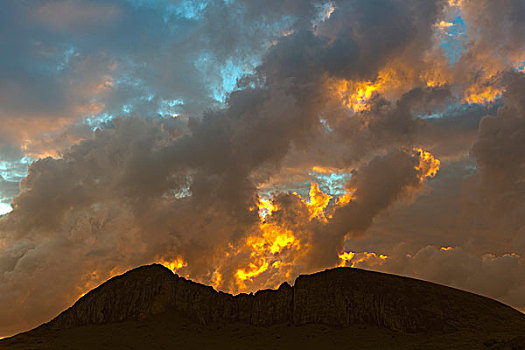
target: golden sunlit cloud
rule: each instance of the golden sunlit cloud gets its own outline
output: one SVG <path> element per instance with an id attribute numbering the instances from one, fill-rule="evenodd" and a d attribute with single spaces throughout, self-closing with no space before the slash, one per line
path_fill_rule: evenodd
<path id="1" fill-rule="evenodd" d="M 255 233 L 247 237 L 245 246 L 240 250 L 249 251 L 250 261 L 246 267 L 237 269 L 235 275 L 237 285 L 242 291 L 248 287 L 246 283 L 270 270 L 277 275 L 281 275 L 285 278 L 289 278 L 289 271 L 293 266 L 294 259 L 306 251 L 308 247 L 300 242 L 297 238 L 296 233 L 280 224 L 272 221 L 272 217 L 278 210 L 278 206 L 271 200 L 259 199 L 258 210 L 260 221 L 259 227 Z M 330 219 L 329 208 L 332 196 L 323 192 L 319 187 L 318 183 L 312 181 L 308 200 L 303 199 L 298 194 L 294 194 L 309 211 L 309 220 L 316 220 L 325 223 Z M 352 198 L 350 194 L 346 194 L 337 198 L 334 207 L 348 204 Z"/>
<path id="2" fill-rule="evenodd" d="M 318 217 L 320 220 L 327 221 L 325 216 L 324 211 L 328 204 L 332 196 L 329 195 L 320 190 L 319 186 L 316 182 L 312 182 L 310 192 L 310 202 L 307 204 L 310 211 L 310 218 Z"/>
<path id="3" fill-rule="evenodd" d="M 354 258 L 355 254 L 355 253 L 350 251 L 348 252 L 343 252 L 343 253 L 338 255 L 338 256 L 341 261 L 339 265 L 341 267 L 345 267 L 347 262 L 352 260 Z"/>
<path id="4" fill-rule="evenodd" d="M 472 104 L 485 104 L 490 103 L 494 101 L 501 96 L 501 90 L 493 86 L 472 86 L 466 90 L 464 99 L 463 100 L 464 102 Z"/>
<path id="5" fill-rule="evenodd" d="M 440 161 L 436 158 L 429 152 L 424 151 L 419 148 L 413 150 L 418 154 L 419 158 L 419 164 L 414 168 L 420 172 L 420 181 L 422 181 L 426 178 L 432 178 L 436 176 L 438 171 L 440 167 Z"/>
<path id="6" fill-rule="evenodd" d="M 248 236 L 246 240 L 246 247 L 250 252 L 250 261 L 247 267 L 238 269 L 235 275 L 238 287 L 244 290 L 247 286 L 246 281 L 256 278 L 272 268 L 274 273 L 282 273 L 281 269 L 285 268 L 285 263 L 289 266 L 290 262 L 284 262 L 279 255 L 286 250 L 292 254 L 300 254 L 306 247 L 301 245 L 295 233 L 291 230 L 271 221 L 272 216 L 278 211 L 277 205 L 271 200 L 259 199 L 258 211 L 260 220 L 259 230 L 253 235 Z M 320 188 L 318 183 L 312 181 L 309 194 L 309 200 L 302 199 L 298 194 L 294 194 L 309 211 L 309 220 L 317 220 L 326 224 L 332 218 L 331 213 L 338 207 L 346 206 L 354 199 L 352 194 L 356 189 L 347 190 L 345 194 L 334 198 L 333 205 L 330 205 L 332 196 L 323 192 Z M 436 176 L 440 166 L 440 161 L 429 152 L 419 148 L 414 148 L 414 156 L 418 156 L 419 162 L 414 168 L 418 171 L 421 183 L 428 178 L 432 178 Z M 364 252 L 359 253 L 349 252 L 343 252 L 339 257 L 341 261 L 340 266 L 355 266 L 364 262 L 374 265 L 382 265 L 388 257 L 380 254 Z"/>
<path id="7" fill-rule="evenodd" d="M 332 87 L 342 100 L 344 105 L 355 112 L 360 112 L 368 109 L 368 103 L 375 93 L 379 92 L 381 87 L 385 84 L 384 78 L 381 75 L 375 82 L 369 81 L 355 82 L 347 80 L 342 80 L 336 81 Z"/>
<path id="8" fill-rule="evenodd" d="M 259 278 L 263 278 L 265 287 L 268 281 L 275 281 L 276 285 L 289 278 L 298 259 L 308 253 L 309 245 L 302 232 L 292 223 L 283 220 L 281 209 L 274 198 L 266 199 L 259 197 L 257 207 L 251 209 L 258 213 L 259 222 L 246 237 L 242 244 L 238 245 L 230 244 L 228 251 L 224 254 L 210 280 L 210 284 L 217 289 L 224 288 L 224 267 L 237 260 L 238 267 L 234 271 L 232 276 L 238 291 L 251 291 L 255 287 L 260 287 Z M 301 224 L 306 225 L 310 222 L 324 225 L 329 223 L 335 210 L 348 205 L 355 199 L 353 193 L 357 192 L 357 188 L 347 188 L 346 193 L 336 196 L 323 192 L 317 182 L 311 182 L 308 198 L 303 198 L 297 193 L 288 194 L 298 201 L 308 215 L 300 220 L 307 220 Z M 387 259 L 387 255 L 365 252 L 356 253 L 350 251 L 339 254 L 340 261 L 339 266 L 381 266 Z M 440 161 L 429 152 L 415 147 L 413 157 L 417 157 L 418 161 L 414 168 L 417 172 L 421 183 L 427 179 L 436 176 L 440 166 Z M 187 266 L 186 262 L 180 257 L 173 260 L 167 259 L 160 261 L 163 265 L 176 272 Z"/>
<path id="9" fill-rule="evenodd" d="M 404 92 L 403 87 L 407 84 L 421 85 L 425 84 L 429 87 L 443 86 L 448 83 L 444 77 L 448 75 L 445 67 L 438 64 L 427 67 L 423 70 L 418 70 L 399 62 L 392 62 L 390 65 L 379 71 L 376 78 L 372 80 L 362 81 L 357 81 L 342 79 L 331 79 L 327 80 L 328 88 L 337 99 L 346 107 L 356 113 L 362 111 L 369 110 L 372 98 L 377 94 L 388 97 L 389 99 L 398 97 Z"/>
<path id="10" fill-rule="evenodd" d="M 444 21 L 440 21 L 438 25 L 441 28 L 445 28 L 453 26 L 453 23 Z"/>
<path id="11" fill-rule="evenodd" d="M 359 264 L 366 263 L 366 267 L 379 266 L 384 264 L 388 258 L 388 256 L 380 254 L 378 255 L 372 252 L 363 252 L 355 253 L 351 251 L 347 251 L 340 254 L 339 255 L 340 262 L 339 267 L 358 267 Z"/>
<path id="12" fill-rule="evenodd" d="M 188 265 L 187 264 L 182 258 L 176 258 L 175 260 L 169 261 L 163 261 L 159 264 L 161 264 L 171 270 L 175 273 L 177 273 L 178 270 Z"/>
<path id="13" fill-rule="evenodd" d="M 267 200 L 260 198 L 259 199 L 258 211 L 261 222 L 264 222 L 264 220 L 267 216 L 271 216 L 273 212 L 277 210 L 277 208 L 271 200 Z"/>

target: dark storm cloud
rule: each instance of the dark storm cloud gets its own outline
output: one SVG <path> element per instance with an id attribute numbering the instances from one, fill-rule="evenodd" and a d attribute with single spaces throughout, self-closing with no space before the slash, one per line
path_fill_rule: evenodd
<path id="1" fill-rule="evenodd" d="M 322 57 L 324 65 L 331 74 L 341 77 L 367 79 L 373 78 L 377 71 L 391 59 L 400 56 L 413 56 L 414 63 L 418 61 L 425 49 L 430 47 L 433 25 L 445 4 L 445 1 L 387 1 L 346 1 L 334 2 L 337 9 L 328 22 L 320 27 L 320 33 L 332 38 L 332 43 Z"/>
<path id="2" fill-rule="evenodd" d="M 261 12 L 252 13 L 252 18 L 243 20 L 244 6 L 237 3 L 210 2 L 201 8 L 183 10 L 185 6 L 197 6 L 179 2 L 161 1 L 153 3 L 128 1 L 96 1 L 64 0 L 60 1 L 43 1 L 38 3 L 12 2 L 5 4 L 2 13 L 2 32 L 7 34 L 2 42 L 3 51 L 10 53 L 2 57 L 0 88 L 0 116 L 13 136 L 13 145 L 20 145 L 25 137 L 36 140 L 61 127 L 78 122 L 83 118 L 104 113 L 120 115 L 131 111 L 150 116 L 160 113 L 171 113 L 163 106 L 178 100 L 177 114 L 182 112 L 195 116 L 215 104 L 212 86 L 220 88 L 222 81 L 221 70 L 229 60 L 236 64 L 251 64 L 268 45 L 270 40 L 283 31 L 282 17 L 296 7 L 281 15 L 279 6 L 270 7 Z M 34 144 L 33 154 L 38 154 L 40 145 Z M 59 143 L 53 151 L 63 149 Z"/>
<path id="3" fill-rule="evenodd" d="M 506 0 L 498 2 L 494 2 L 486 0 L 479 1 L 469 0 L 464 0 L 460 2 L 463 16 L 469 24 L 472 35 L 476 35 L 476 41 L 473 40 L 466 59 L 478 58 L 481 59 L 489 59 L 493 62 L 498 62 L 498 57 L 502 63 L 507 63 L 504 59 L 510 59 L 514 60 L 520 56 L 523 57 L 523 53 L 525 49 L 525 24 L 522 17 L 525 16 L 525 4 L 519 0 Z M 495 59 L 488 58 L 490 52 L 494 52 Z"/>
<path id="4" fill-rule="evenodd" d="M 459 86 L 466 87 L 478 92 L 489 87 L 498 88 L 500 84 L 497 78 L 502 72 L 510 70 L 525 60 L 525 23 L 523 19 L 525 8 L 523 1 L 517 0 L 506 0 L 495 2 L 488 0 L 459 0 L 458 5 L 461 10 L 461 15 L 467 25 L 466 37 L 462 40 L 463 52 L 457 63 L 453 68 L 451 79 Z"/>
<path id="5" fill-rule="evenodd" d="M 423 145 L 439 155 L 440 159 L 444 160 L 451 159 L 460 159 L 469 154 L 472 145 L 476 139 L 479 123 L 482 118 L 487 115 L 496 113 L 497 108 L 497 104 L 485 106 L 483 105 L 465 105 L 457 109 L 445 110 L 438 117 L 426 119 L 424 124 L 418 130 L 415 140 L 416 143 Z"/>
<path id="6" fill-rule="evenodd" d="M 367 237 L 361 243 L 358 239 L 347 241 L 347 249 L 365 249 L 368 245 L 390 257 L 378 270 L 409 275 L 470 290 L 499 299 L 523 310 L 525 306 L 523 298 L 525 265 L 523 258 L 525 253 L 523 217 L 525 217 L 525 189 L 523 185 L 525 162 L 524 106 L 523 102 L 525 75 L 521 73 L 509 72 L 503 75 L 504 91 L 500 107 L 481 119 L 469 161 L 465 162 L 454 158 L 441 166 L 439 178 L 432 182 L 428 192 L 420 196 L 415 202 L 393 208 L 387 215 L 380 215 L 372 226 Z M 479 111 L 466 112 L 464 128 L 471 128 L 479 122 Z M 359 266 L 366 267 L 368 262 L 364 261 Z"/>
<path id="7" fill-rule="evenodd" d="M 420 184 L 419 173 L 415 168 L 419 160 L 404 152 L 395 151 L 387 155 L 375 158 L 369 163 L 355 172 L 347 186 L 352 189 L 354 200 L 347 205 L 337 209 L 334 213 L 331 222 L 313 235 L 310 242 L 312 246 L 310 253 L 307 258 L 309 267 L 316 269 L 337 264 L 338 256 L 342 249 L 345 236 L 349 235 L 354 236 L 362 235 L 368 228 L 376 215 L 387 208 L 397 200 L 407 195 L 410 189 L 416 189 Z"/>
<path id="8" fill-rule="evenodd" d="M 310 74 L 327 74 L 333 77 L 351 79 L 372 79 L 389 60 L 407 54 L 413 54 L 414 60 L 421 59 L 421 52 L 430 47 L 433 26 L 444 5 L 443 1 L 412 2 L 408 1 L 353 1 L 335 2 L 336 9 L 330 17 L 319 25 L 319 30 L 313 33 L 309 29 L 306 33 L 300 30 L 296 34 L 284 39 L 267 54 L 262 68 L 272 73 L 268 78 L 277 77 L 292 77 L 306 81 Z"/>
<path id="9" fill-rule="evenodd" d="M 479 183 L 475 185 L 480 202 L 484 204 L 484 211 L 490 214 L 493 221 L 498 222 L 507 234 L 522 234 L 518 231 L 523 228 L 523 218 L 525 214 L 525 155 L 523 151 L 525 147 L 525 104 L 523 96 L 525 95 L 525 73 L 508 73 L 503 77 L 505 89 L 503 96 L 503 104 L 495 116 L 485 116 L 480 123 L 478 138 L 473 146 L 472 151 L 480 170 Z M 519 247 L 519 251 L 523 254 L 523 247 Z"/>
<path id="10" fill-rule="evenodd" d="M 524 188 L 520 190 L 521 186 L 525 185 L 525 155 L 523 151 L 525 147 L 525 97 L 525 73 L 507 73 L 504 78 L 505 84 L 505 91 L 503 95 L 503 104 L 495 116 L 486 116 L 481 120 L 478 138 L 472 150 L 480 169 L 483 187 L 488 191 L 488 195 L 504 195 L 511 194 L 522 198 Z"/>

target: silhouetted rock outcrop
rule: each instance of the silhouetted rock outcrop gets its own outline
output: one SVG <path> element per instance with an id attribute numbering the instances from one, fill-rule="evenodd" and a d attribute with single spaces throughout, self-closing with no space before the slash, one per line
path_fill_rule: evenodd
<path id="1" fill-rule="evenodd" d="M 65 327 L 69 328 L 89 324 L 99 324 L 123 321 L 129 319 L 143 319 L 149 316 L 166 311 L 168 307 L 174 303 L 176 292 L 175 286 L 178 278 L 168 269 L 159 264 L 140 267 L 113 278 L 94 289 L 82 297 L 71 307 L 62 313 L 49 324 L 55 327 L 61 328 Z"/>
<path id="2" fill-rule="evenodd" d="M 350 268 L 337 268 L 310 275 L 299 276 L 293 287 L 284 282 L 277 290 L 259 291 L 253 295 L 241 294 L 236 296 L 216 291 L 210 287 L 187 280 L 174 274 L 165 267 L 156 264 L 138 268 L 110 280 L 85 295 L 71 307 L 45 326 L 54 329 L 70 328 L 84 325 L 109 323 L 133 319 L 141 319 L 170 310 L 184 314 L 190 319 L 204 324 L 237 322 L 253 325 L 270 325 L 284 323 L 299 325 L 314 323 L 345 327 L 356 324 L 366 324 L 403 332 L 445 332 L 459 330 L 496 331 L 516 327 L 525 329 L 525 316 L 519 312 L 494 300 L 440 285 L 414 279 Z"/>
<path id="3" fill-rule="evenodd" d="M 426 332 L 430 331 L 445 332 L 457 330 L 487 330 L 506 329 L 512 326 L 525 327 L 525 315 L 503 304 L 491 299 L 445 286 L 410 278 L 351 268 L 337 268 L 314 274 L 301 276 L 295 281 L 293 301 L 293 320 L 295 324 L 319 323 L 337 326 L 348 326 L 358 323 L 364 323 L 403 332 Z"/>

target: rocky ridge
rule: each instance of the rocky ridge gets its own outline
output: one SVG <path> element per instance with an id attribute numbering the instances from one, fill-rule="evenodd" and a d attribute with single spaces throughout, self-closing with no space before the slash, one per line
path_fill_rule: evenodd
<path id="1" fill-rule="evenodd" d="M 85 325 L 111 323 L 134 319 L 145 319 L 152 315 L 168 312 L 180 312 L 190 319 L 203 324 L 218 323 L 242 323 L 257 326 L 267 326 L 284 323 L 292 325 L 319 324 L 342 327 L 358 324 L 365 324 L 407 333 L 420 332 L 449 332 L 458 330 L 491 331 L 508 330 L 510 326 L 525 330 L 525 315 L 497 301 L 460 290 L 414 279 L 352 268 L 337 268 L 310 275 L 302 275 L 297 278 L 293 287 L 284 282 L 277 290 L 265 290 L 249 295 L 245 294 L 233 295 L 216 291 L 211 287 L 196 283 L 174 274 L 162 265 L 155 264 L 138 268 L 111 279 L 88 293 L 53 320 L 41 327 L 55 329 L 72 328 Z"/>

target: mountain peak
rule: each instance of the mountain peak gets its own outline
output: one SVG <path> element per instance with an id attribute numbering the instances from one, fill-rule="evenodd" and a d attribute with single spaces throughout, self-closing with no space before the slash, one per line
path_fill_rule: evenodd
<path id="1" fill-rule="evenodd" d="M 34 330 L 12 338 L 9 344 L 28 340 L 32 342 L 39 337 L 55 337 L 75 329 L 83 329 L 88 333 L 100 328 L 89 328 L 141 322 L 153 332 L 157 332 L 158 325 L 152 326 L 156 317 L 176 316 L 178 321 L 169 320 L 161 323 L 177 324 L 182 319 L 182 331 L 178 328 L 171 332 L 182 332 L 182 337 L 191 337 L 193 333 L 184 330 L 188 322 L 201 327 L 239 325 L 246 328 L 249 334 L 256 334 L 269 326 L 284 330 L 297 329 L 303 330 L 310 325 L 340 329 L 342 339 L 347 336 L 345 332 L 356 332 L 356 327 L 375 329 L 382 334 L 392 332 L 392 336 L 409 333 L 422 335 L 441 334 L 470 334 L 476 338 L 493 334 L 525 335 L 525 315 L 503 304 L 491 299 L 452 288 L 410 278 L 352 268 L 335 268 L 309 275 L 300 275 L 292 286 L 285 282 L 275 290 L 262 290 L 252 294 L 233 295 L 215 291 L 212 287 L 190 281 L 173 273 L 162 265 L 154 264 L 137 268 L 109 280 L 88 293 L 54 319 Z M 226 337 L 225 333 L 237 331 L 238 327 L 226 332 L 214 333 L 210 336 Z M 368 333 L 359 330 L 355 336 Z"/>
<path id="2" fill-rule="evenodd" d="M 297 325 L 314 323 L 345 327 L 354 324 L 367 324 L 403 332 L 446 332 L 464 329 L 491 330 L 508 328 L 509 322 L 525 326 L 525 316 L 512 308 L 491 299 L 452 288 L 409 278 L 352 268 L 335 268 L 309 275 L 300 275 L 292 286 L 285 282 L 276 290 L 263 290 L 253 294 L 233 295 L 216 291 L 211 287 L 190 281 L 176 275 L 162 265 L 154 264 L 137 268 L 111 279 L 89 292 L 47 325 L 53 328 L 68 328 L 91 324 L 102 324 L 134 319 L 140 320 L 170 310 L 180 311 L 193 320 L 203 324 L 214 322 L 239 322 L 254 325 L 271 325 L 281 323 L 291 323 Z"/>

